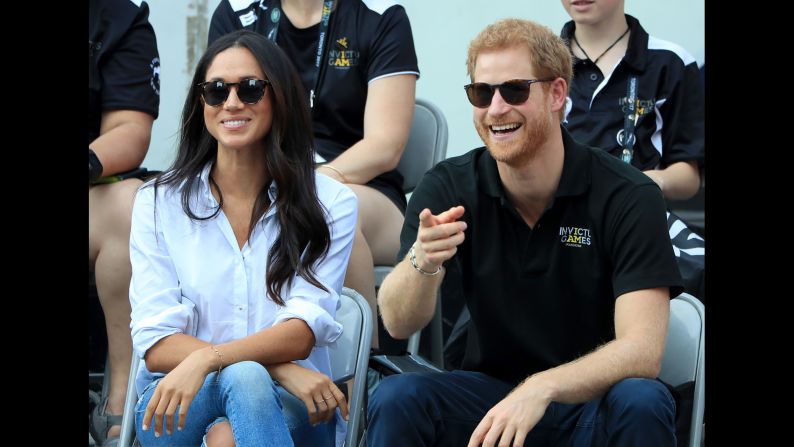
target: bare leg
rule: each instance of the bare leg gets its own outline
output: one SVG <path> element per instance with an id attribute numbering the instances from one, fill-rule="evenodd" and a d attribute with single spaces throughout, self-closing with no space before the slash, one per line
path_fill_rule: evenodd
<path id="1" fill-rule="evenodd" d="M 209 430 L 206 436 L 206 442 L 208 447 L 234 447 L 235 443 L 230 423 L 225 421 L 214 424 Z"/>
<path id="2" fill-rule="evenodd" d="M 358 222 L 351 255 L 345 279 L 345 286 L 353 288 L 364 296 L 373 311 L 373 321 L 377 322 L 377 305 L 375 291 L 374 265 L 394 265 L 396 255 L 399 249 L 399 236 L 404 218 L 398 208 L 384 195 L 372 188 L 361 185 L 349 185 L 358 198 Z M 376 326 L 373 333 L 372 348 L 378 348 L 378 332 Z"/>
<path id="3" fill-rule="evenodd" d="M 130 179 L 121 182 L 91 187 L 89 191 L 89 267 L 95 270 L 97 292 L 104 312 L 108 339 L 108 353 L 111 376 L 104 379 L 110 381 L 107 414 L 122 415 L 129 373 L 132 350 L 131 346 L 129 288 L 131 273 L 129 253 L 129 241 L 132 206 L 137 189 L 142 182 L 136 179 Z M 108 436 L 116 436 L 120 431 L 120 426 L 115 426 L 109 431 Z"/>

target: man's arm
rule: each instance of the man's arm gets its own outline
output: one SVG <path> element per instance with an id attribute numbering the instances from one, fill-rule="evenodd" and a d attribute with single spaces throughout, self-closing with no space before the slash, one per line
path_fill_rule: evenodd
<path id="1" fill-rule="evenodd" d="M 629 292 L 618 297 L 615 307 L 615 324 L 616 338 L 587 355 L 573 361 L 533 375 L 520 384 L 506 397 L 488 412 L 471 436 L 469 446 L 494 446 L 501 435 L 502 441 L 514 439 L 514 445 L 522 445 L 527 434 L 541 418 L 552 401 L 564 403 L 580 403 L 592 400 L 602 395 L 619 381 L 631 377 L 654 378 L 658 375 L 664 350 L 669 314 L 669 291 L 666 287 Z"/>
<path id="2" fill-rule="evenodd" d="M 685 200 L 690 198 L 696 194 L 700 187 L 700 177 L 697 161 L 681 161 L 674 163 L 663 169 L 642 171 L 649 177 L 659 186 L 663 193 L 664 197 L 675 200 Z"/>
<path id="3" fill-rule="evenodd" d="M 443 279 L 444 273 L 440 268 L 443 262 L 452 258 L 465 237 L 464 232 L 467 226 L 465 222 L 456 222 L 463 214 L 465 209 L 461 206 L 457 206 L 435 216 L 426 207 L 419 215 L 419 226 L 414 247 L 417 267 L 427 273 L 440 272 L 434 275 L 424 274 L 412 266 L 410 251 L 406 256 L 384 280 L 378 295 L 378 305 L 381 312 L 384 325 L 391 336 L 398 339 L 404 339 L 425 326 L 431 319 L 435 311 L 437 291 Z"/>
<path id="4" fill-rule="evenodd" d="M 147 113 L 131 110 L 115 110 L 102 113 L 100 129 L 100 136 L 88 145 L 95 152 L 103 168 L 101 176 L 106 176 L 135 169 L 142 163 L 148 150 L 154 117 Z"/>
<path id="5" fill-rule="evenodd" d="M 666 199 L 683 200 L 690 198 L 696 194 L 700 186 L 699 168 L 704 159 L 704 110 L 703 87 L 699 78 L 699 71 L 694 59 L 688 53 L 681 56 L 689 63 L 679 68 L 669 67 L 670 70 L 680 70 L 677 84 L 662 86 L 660 94 L 668 96 L 659 110 L 663 122 L 661 139 L 663 144 L 661 165 L 665 169 L 643 171 L 659 185 Z"/>

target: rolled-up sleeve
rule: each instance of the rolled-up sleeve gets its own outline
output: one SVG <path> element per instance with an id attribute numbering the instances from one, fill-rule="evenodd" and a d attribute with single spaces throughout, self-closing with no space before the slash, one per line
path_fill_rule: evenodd
<path id="1" fill-rule="evenodd" d="M 342 325 L 334 320 L 353 243 L 357 219 L 357 198 L 349 188 L 343 186 L 332 201 L 323 201 L 326 210 L 326 220 L 330 228 L 331 242 L 328 252 L 325 257 L 315 264 L 315 276 L 329 291 L 323 291 L 299 276 L 295 276 L 284 306 L 277 312 L 274 325 L 291 318 L 297 318 L 306 322 L 313 332 L 316 340 L 315 345 L 319 347 L 332 345 L 342 333 Z"/>
<path id="2" fill-rule="evenodd" d="M 173 262 L 169 255 L 163 233 L 164 222 L 159 208 L 155 214 L 154 187 L 144 187 L 138 191 L 133 208 L 130 239 L 130 256 L 132 271 L 129 295 L 132 310 L 131 323 L 133 348 L 136 354 L 143 357 L 148 349 L 161 339 L 175 333 L 190 332 L 197 322 L 196 309 L 193 303 L 181 296 L 178 278 Z M 163 203 L 158 203 L 160 208 L 167 205 Z"/>

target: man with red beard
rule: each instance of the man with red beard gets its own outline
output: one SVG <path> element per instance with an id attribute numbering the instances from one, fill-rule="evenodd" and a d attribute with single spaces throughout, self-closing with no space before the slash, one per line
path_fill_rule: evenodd
<path id="1" fill-rule="evenodd" d="M 670 298 L 681 293 L 681 282 L 667 232 L 664 201 L 659 187 L 644 174 L 601 150 L 580 145 L 560 126 L 572 73 L 571 56 L 563 41 L 547 28 L 525 20 L 505 19 L 488 26 L 469 45 L 467 66 L 472 82 L 464 88 L 473 107 L 474 124 L 485 146 L 445 161 L 428 172 L 411 197 L 401 235 L 401 261 L 383 283 L 378 299 L 385 325 L 392 337 L 405 338 L 428 323 L 434 313 L 438 288 L 456 281 L 471 314 L 462 369 L 451 372 L 393 375 L 381 382 L 369 403 L 368 445 L 520 446 L 525 445 L 675 445 L 673 397 L 657 378 L 664 349 Z"/>

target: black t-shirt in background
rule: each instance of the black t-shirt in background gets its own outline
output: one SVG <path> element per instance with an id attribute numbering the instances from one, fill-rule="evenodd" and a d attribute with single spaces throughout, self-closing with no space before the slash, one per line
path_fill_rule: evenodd
<path id="1" fill-rule="evenodd" d="M 101 117 L 103 112 L 113 110 L 133 110 L 148 113 L 157 119 L 159 106 L 160 75 L 160 64 L 154 31 L 148 20 L 149 9 L 145 1 L 138 6 L 130 0 L 89 0 L 89 62 L 88 115 L 88 144 L 99 136 Z"/>

